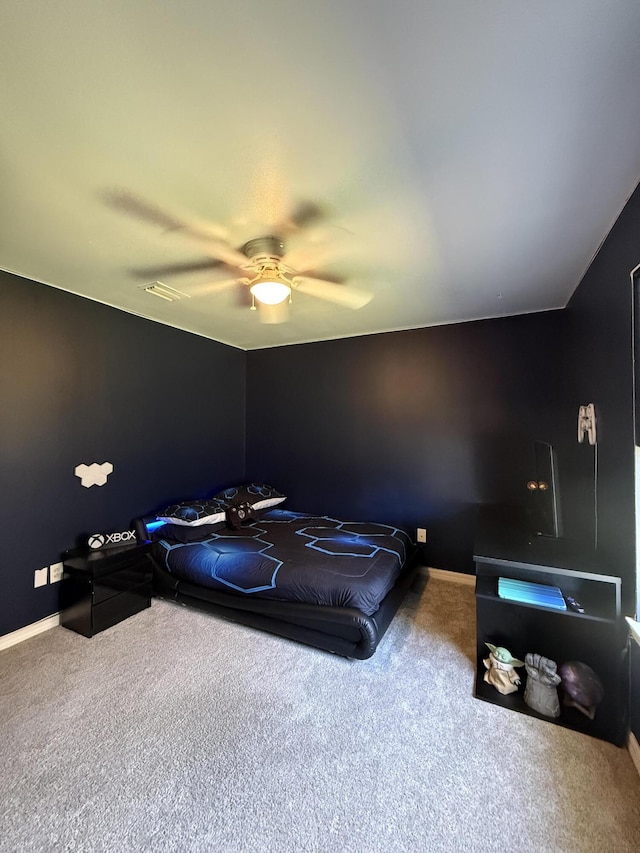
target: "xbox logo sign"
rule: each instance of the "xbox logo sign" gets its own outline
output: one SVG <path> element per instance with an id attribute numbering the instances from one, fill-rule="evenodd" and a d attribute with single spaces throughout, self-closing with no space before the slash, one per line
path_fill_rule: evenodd
<path id="1" fill-rule="evenodd" d="M 87 544 L 90 549 L 95 550 L 114 547 L 121 547 L 130 544 L 135 544 L 136 535 L 134 530 L 125 530 L 123 531 L 108 533 L 98 533 L 90 534 L 87 539 Z"/>

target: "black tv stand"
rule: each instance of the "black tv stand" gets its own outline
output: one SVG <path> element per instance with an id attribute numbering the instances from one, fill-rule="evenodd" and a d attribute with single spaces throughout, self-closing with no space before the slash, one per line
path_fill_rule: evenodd
<path id="1" fill-rule="evenodd" d="M 491 506 L 482 508 L 474 551 L 476 571 L 477 655 L 475 694 L 477 698 L 576 730 L 621 745 L 626 742 L 628 713 L 627 684 L 627 631 L 621 613 L 621 578 L 598 571 L 598 558 L 595 552 L 580 548 L 575 542 L 532 535 L 527 530 L 526 515 L 516 508 Z M 593 721 L 574 708 L 562 706 L 559 718 L 544 717 L 527 706 L 523 698 L 527 675 L 524 667 L 518 671 L 523 682 L 517 692 L 505 696 L 484 681 L 485 667 L 482 660 L 488 657 L 487 642 L 508 648 L 512 655 L 523 660 L 528 652 L 538 653 L 559 663 L 577 660 L 585 663 L 596 672 L 604 687 L 604 698 L 598 706 Z M 498 580 L 500 576 L 559 587 L 565 597 L 572 596 L 582 604 L 584 613 L 515 602 L 498 596 Z"/>

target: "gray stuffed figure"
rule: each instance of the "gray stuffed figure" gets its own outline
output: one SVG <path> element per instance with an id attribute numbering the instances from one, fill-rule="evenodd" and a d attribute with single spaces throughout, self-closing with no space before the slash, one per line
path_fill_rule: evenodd
<path id="1" fill-rule="evenodd" d="M 524 700 L 527 705 L 542 715 L 554 718 L 560 716 L 560 705 L 556 686 L 562 681 L 557 672 L 557 665 L 555 661 L 534 653 L 527 653 L 525 657 L 525 666 L 527 674 L 527 681 L 524 694 Z"/>

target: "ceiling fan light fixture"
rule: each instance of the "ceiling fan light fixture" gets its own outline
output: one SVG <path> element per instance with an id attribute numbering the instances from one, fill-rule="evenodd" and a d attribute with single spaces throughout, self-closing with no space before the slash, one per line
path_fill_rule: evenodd
<path id="1" fill-rule="evenodd" d="M 274 305 L 282 303 L 290 297 L 291 291 L 290 286 L 286 283 L 276 279 L 264 278 L 257 281 L 251 285 L 250 290 L 251 294 L 259 301 L 268 305 Z"/>

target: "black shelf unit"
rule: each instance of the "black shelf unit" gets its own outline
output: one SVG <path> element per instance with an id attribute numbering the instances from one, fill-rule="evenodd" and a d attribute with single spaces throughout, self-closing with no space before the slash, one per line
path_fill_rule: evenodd
<path id="1" fill-rule="evenodd" d="M 527 535 L 524 523 L 520 523 L 520 540 L 512 526 L 503 531 L 501 523 L 513 524 L 513 517 L 495 511 L 481 518 L 481 533 L 476 543 L 475 565 L 476 571 L 477 649 L 475 694 L 477 698 L 621 745 L 625 742 L 627 733 L 628 682 L 627 673 L 627 631 L 621 612 L 621 579 L 617 576 L 579 569 L 578 565 L 594 566 L 598 563 L 593 553 L 582 553 L 566 541 L 546 540 Z M 591 667 L 603 683 L 604 695 L 593 720 L 574 708 L 562 705 L 560 718 L 550 718 L 539 714 L 527 706 L 523 698 L 527 675 L 524 667 L 518 669 L 522 682 L 517 692 L 505 696 L 484 681 L 485 667 L 483 661 L 489 654 L 486 642 L 507 648 L 514 656 L 523 660 L 528 652 L 541 654 L 560 664 L 577 659 Z M 559 610 L 503 599 L 498 596 L 498 580 L 503 577 L 559 587 L 564 596 L 571 595 L 583 605 L 585 613 Z"/>

